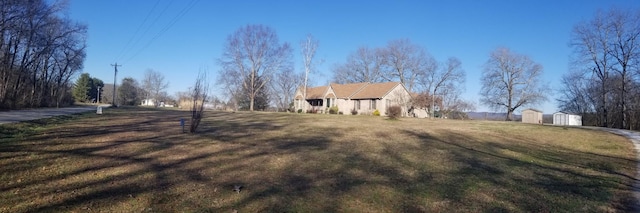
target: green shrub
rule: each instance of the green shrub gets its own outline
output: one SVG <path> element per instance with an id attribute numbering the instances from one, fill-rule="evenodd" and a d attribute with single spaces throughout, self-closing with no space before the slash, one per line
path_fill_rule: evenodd
<path id="1" fill-rule="evenodd" d="M 400 106 L 395 105 L 388 108 L 388 115 L 390 119 L 397 119 L 401 116 L 401 112 L 402 110 Z"/>
<path id="2" fill-rule="evenodd" d="M 298 113 L 302 113 L 303 110 L 302 109 L 298 109 L 297 112 Z"/>
<path id="3" fill-rule="evenodd" d="M 337 106 L 332 106 L 334 107 L 330 107 L 329 110 L 329 114 L 337 114 L 338 112 L 339 111 Z"/>
<path id="4" fill-rule="evenodd" d="M 379 110 L 376 109 L 372 114 L 375 116 L 380 116 L 380 114 Z"/>
<path id="5" fill-rule="evenodd" d="M 358 113 L 359 112 L 355 109 L 352 109 L 351 112 L 352 115 L 357 115 Z"/>

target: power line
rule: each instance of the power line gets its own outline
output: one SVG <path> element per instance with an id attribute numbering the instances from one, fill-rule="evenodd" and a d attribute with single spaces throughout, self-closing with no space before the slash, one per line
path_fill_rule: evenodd
<path id="1" fill-rule="evenodd" d="M 132 49 L 144 38 L 147 33 L 151 28 L 151 27 L 155 25 L 158 21 L 164 14 L 166 12 L 173 2 L 174 1 L 170 1 L 163 9 L 158 16 L 156 16 L 154 20 L 146 27 L 144 31 L 139 38 L 135 40 L 135 41 L 132 45 L 128 46 L 126 46 L 124 47 L 128 49 L 126 50 L 130 50 Z M 118 57 L 118 60 L 123 59 L 120 57 L 123 57 L 127 54 L 122 54 L 122 55 Z"/>
<path id="2" fill-rule="evenodd" d="M 120 52 L 116 58 L 116 60 L 119 60 L 125 52 L 131 46 L 129 46 L 133 40 L 138 34 L 138 33 L 140 30 L 144 25 L 155 9 L 158 5 L 160 1 L 161 0 L 157 0 L 156 2 L 143 21 L 138 27 L 132 36 Z M 144 35 L 145 34 L 141 35 L 144 36 Z"/>
<path id="3" fill-rule="evenodd" d="M 157 39 L 163 34 L 166 32 L 176 23 L 194 7 L 199 1 L 200 0 L 193 0 L 184 8 L 164 27 L 151 39 L 150 39 L 148 43 L 140 49 L 133 55 L 128 59 L 125 62 L 125 64 L 132 60 L 134 58 L 141 52 L 147 48 Z"/>
<path id="4" fill-rule="evenodd" d="M 124 46 L 118 55 L 119 56 L 115 58 L 118 59 L 120 59 L 127 49 L 133 40 L 138 34 L 138 33 L 144 24 L 146 24 L 149 18 L 160 2 L 160 0 L 157 0 L 147 15 L 142 22 L 138 27 L 129 40 Z"/>

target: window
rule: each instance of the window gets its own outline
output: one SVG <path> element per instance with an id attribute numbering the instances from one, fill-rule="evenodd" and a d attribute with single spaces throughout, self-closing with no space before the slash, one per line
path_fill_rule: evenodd
<path id="1" fill-rule="evenodd" d="M 356 110 L 360 110 L 360 100 L 355 100 L 354 103 L 354 107 Z"/>
<path id="2" fill-rule="evenodd" d="M 317 99 L 313 100 L 310 100 L 309 103 L 311 106 L 323 106 L 323 99 Z"/>
<path id="3" fill-rule="evenodd" d="M 331 107 L 331 99 L 329 98 L 327 98 L 326 101 L 327 104 L 326 107 Z"/>
<path id="4" fill-rule="evenodd" d="M 370 109 L 376 109 L 376 100 L 374 99 L 373 98 L 370 102 Z"/>

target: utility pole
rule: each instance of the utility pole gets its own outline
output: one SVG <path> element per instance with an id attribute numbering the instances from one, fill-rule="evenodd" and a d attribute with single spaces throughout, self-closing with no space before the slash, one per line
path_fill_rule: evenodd
<path id="1" fill-rule="evenodd" d="M 117 92 L 116 90 L 117 74 L 118 70 L 117 68 L 123 65 L 119 65 L 116 63 L 110 65 L 114 67 L 114 79 L 113 92 L 113 96 L 112 105 L 115 107 L 117 107 L 116 100 L 116 96 Z"/>

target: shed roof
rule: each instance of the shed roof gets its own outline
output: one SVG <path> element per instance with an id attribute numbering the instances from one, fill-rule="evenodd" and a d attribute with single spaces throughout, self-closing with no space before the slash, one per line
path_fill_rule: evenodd
<path id="1" fill-rule="evenodd" d="M 577 115 L 575 114 L 562 111 L 557 111 L 559 112 L 554 113 L 554 115 L 557 114 L 562 114 L 573 115 Z"/>
<path id="2" fill-rule="evenodd" d="M 532 111 L 540 113 L 544 113 L 541 111 L 536 109 L 530 108 L 523 110 L 523 112 L 526 111 Z"/>

